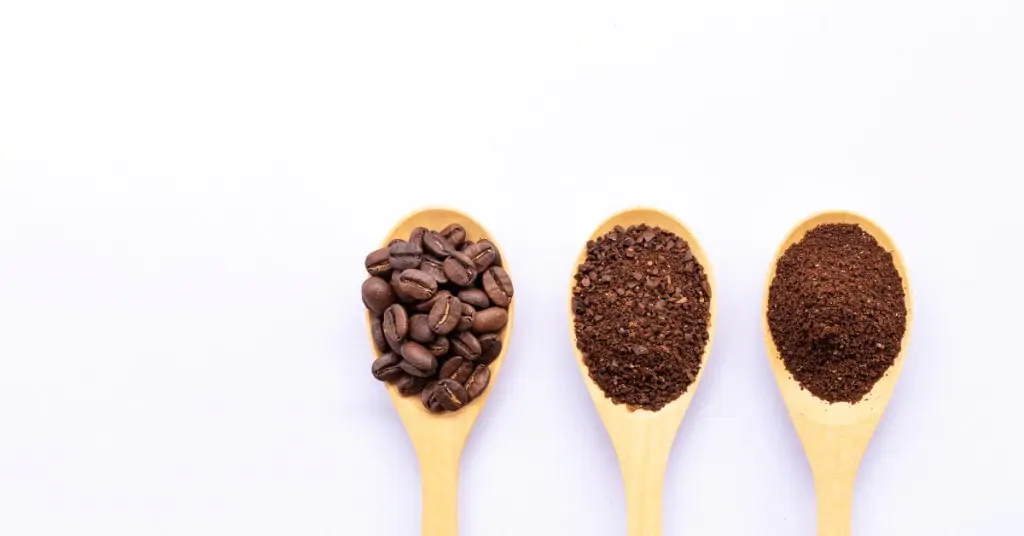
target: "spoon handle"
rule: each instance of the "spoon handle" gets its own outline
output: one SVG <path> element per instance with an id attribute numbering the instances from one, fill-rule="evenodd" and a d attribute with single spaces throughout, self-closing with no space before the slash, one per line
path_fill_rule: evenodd
<path id="1" fill-rule="evenodd" d="M 631 442 L 627 440 L 620 443 L 617 447 L 624 482 L 627 507 L 627 535 L 632 536 L 662 536 L 662 502 L 664 477 L 671 445 L 670 441 L 654 441 L 646 434 L 638 434 L 640 440 Z"/>
<path id="2" fill-rule="evenodd" d="M 854 479 L 841 476 L 837 477 L 830 475 L 815 478 L 815 484 L 818 507 L 818 536 L 852 536 L 852 507 L 854 484 Z"/>
<path id="3" fill-rule="evenodd" d="M 458 510 L 457 504 L 460 452 L 449 449 L 419 451 L 421 473 L 422 493 L 422 536 L 457 536 Z"/>

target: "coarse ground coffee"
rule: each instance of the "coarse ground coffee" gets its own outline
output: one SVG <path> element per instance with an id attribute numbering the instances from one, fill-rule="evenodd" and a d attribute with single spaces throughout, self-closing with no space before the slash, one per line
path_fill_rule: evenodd
<path id="1" fill-rule="evenodd" d="M 891 366 L 899 353 L 906 326 L 906 306 L 902 280 L 894 264 L 891 253 L 885 251 L 871 235 L 855 224 L 823 224 L 809 231 L 802 240 L 790 246 L 780 258 L 770 287 L 767 317 L 773 340 L 787 369 L 801 386 L 825 401 L 855 403 L 864 397 Z"/>
<path id="2" fill-rule="evenodd" d="M 704 271 L 685 240 L 665 230 L 641 224 L 624 229 L 620 226 L 588 243 L 586 261 L 578 267 L 572 301 L 577 346 L 593 380 L 613 402 L 627 405 L 632 409 L 658 410 L 684 393 L 699 373 L 703 352 L 709 338 L 710 304 L 710 286 Z"/>

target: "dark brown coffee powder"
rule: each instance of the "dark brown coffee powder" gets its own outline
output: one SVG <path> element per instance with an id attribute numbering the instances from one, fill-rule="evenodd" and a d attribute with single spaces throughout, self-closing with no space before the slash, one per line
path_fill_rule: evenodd
<path id="1" fill-rule="evenodd" d="M 768 321 L 772 337 L 786 367 L 800 385 L 819 398 L 831 402 L 858 402 L 886 372 L 899 354 L 906 325 L 906 303 L 901 278 L 894 265 L 892 255 L 883 249 L 871 235 L 855 224 L 825 224 L 810 230 L 802 240 L 789 247 L 780 258 L 769 290 Z"/>
<path id="2" fill-rule="evenodd" d="M 665 230 L 641 224 L 624 229 L 618 226 L 608 233 L 587 243 L 587 260 L 578 267 L 572 301 L 577 345 L 589 370 L 589 375 L 614 403 L 655 411 L 679 397 L 693 381 L 700 369 L 702 355 L 709 337 L 710 289 L 704 270 L 684 240 Z"/>

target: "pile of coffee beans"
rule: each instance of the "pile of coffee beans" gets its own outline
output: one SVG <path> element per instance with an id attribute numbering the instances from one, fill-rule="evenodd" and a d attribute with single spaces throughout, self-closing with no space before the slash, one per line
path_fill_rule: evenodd
<path id="1" fill-rule="evenodd" d="M 457 411 L 482 394 L 488 386 L 491 374 L 489 366 L 502 351 L 501 333 L 508 321 L 508 310 L 513 294 L 512 280 L 502 266 L 501 255 L 493 243 L 485 239 L 469 242 L 464 226 L 454 223 L 439 231 L 416 227 L 407 240 L 395 239 L 387 247 L 372 252 L 366 257 L 365 266 L 370 276 L 362 285 L 362 300 L 372 317 L 372 341 L 381 355 L 372 363 L 372 374 L 377 380 L 393 383 L 403 396 L 420 395 L 423 405 L 431 412 Z"/>
<path id="2" fill-rule="evenodd" d="M 572 301 L 577 346 L 593 380 L 613 402 L 628 405 L 631 410 L 640 408 L 656 411 L 685 392 L 698 374 L 709 335 L 711 289 L 703 269 L 685 240 L 665 230 L 641 224 L 624 228 L 617 226 L 610 232 L 587 243 L 587 257 L 576 273 Z"/>
<path id="3" fill-rule="evenodd" d="M 801 386 L 825 401 L 854 403 L 862 399 L 891 366 L 901 350 L 901 341 L 906 329 L 906 306 L 902 280 L 894 264 L 891 253 L 884 250 L 871 235 L 855 224 L 824 224 L 809 231 L 802 240 L 790 246 L 780 258 L 770 287 L 767 317 L 773 340 L 787 369 Z"/>

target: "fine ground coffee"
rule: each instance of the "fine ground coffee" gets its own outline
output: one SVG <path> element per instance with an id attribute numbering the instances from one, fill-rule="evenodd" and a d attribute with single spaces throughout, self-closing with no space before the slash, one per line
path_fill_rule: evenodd
<path id="1" fill-rule="evenodd" d="M 894 265 L 892 255 L 883 249 L 871 235 L 855 224 L 824 224 L 813 229 L 800 241 L 789 247 L 778 261 L 775 275 L 769 290 L 768 321 L 773 340 L 786 367 L 800 385 L 819 398 L 831 402 L 857 402 L 867 394 L 893 363 L 899 353 L 906 326 L 906 303 L 901 278 Z"/>
<path id="2" fill-rule="evenodd" d="M 620 226 L 588 243 L 586 261 L 578 267 L 572 301 L 577 344 L 592 379 L 612 401 L 637 409 L 658 410 L 684 393 L 699 372 L 702 356 L 709 337 L 710 305 L 710 287 L 705 274 L 686 241 L 667 231 L 641 224 L 624 229 Z"/>
<path id="3" fill-rule="evenodd" d="M 371 315 L 371 334 L 379 356 L 370 367 L 374 379 L 395 384 L 402 396 L 419 395 L 422 403 L 431 412 L 457 411 L 483 394 L 491 378 L 489 366 L 500 354 L 502 347 L 501 333 L 508 322 L 508 309 L 514 292 L 511 278 L 502 266 L 500 254 L 494 244 L 485 239 L 474 243 L 467 241 L 465 229 L 461 225 L 452 224 L 439 231 L 415 228 L 407 240 L 394 240 L 388 246 L 370 253 L 364 261 L 369 277 L 362 285 L 362 300 Z"/>

